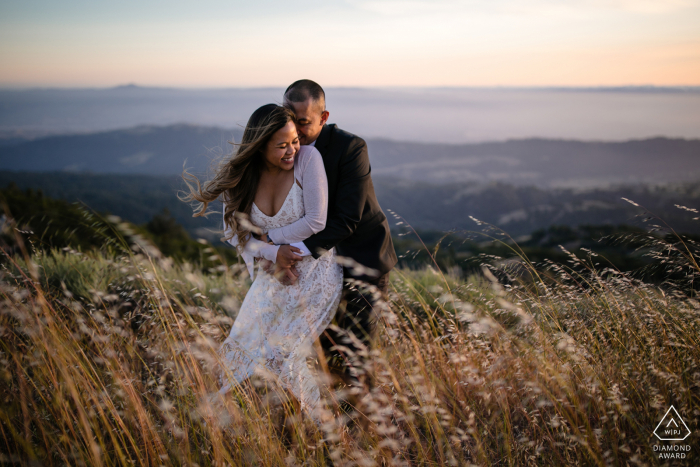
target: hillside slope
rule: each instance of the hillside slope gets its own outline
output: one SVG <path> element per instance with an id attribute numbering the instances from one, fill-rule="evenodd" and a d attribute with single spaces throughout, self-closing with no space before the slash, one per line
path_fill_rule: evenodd
<path id="1" fill-rule="evenodd" d="M 476 227 L 470 216 L 500 226 L 514 236 L 526 235 L 551 225 L 566 225 L 574 227 L 582 225 L 638 224 L 644 220 L 637 217 L 642 210 L 621 199 L 623 197 L 634 200 L 662 218 L 680 232 L 700 233 L 700 222 L 693 220 L 698 214 L 676 208 L 676 204 L 696 208 L 700 207 L 700 184 L 694 183 L 651 186 L 620 186 L 604 189 L 577 190 L 571 189 L 546 189 L 510 185 L 502 183 L 465 183 L 438 185 L 374 176 L 374 185 L 380 205 L 388 214 L 392 228 L 398 228 L 390 210 L 400 215 L 415 228 L 437 230 L 463 229 L 470 230 Z M 221 228 L 218 204 L 210 208 L 217 213 L 208 218 L 193 218 L 191 207 L 177 199 L 177 194 L 184 186 L 179 176 L 152 176 L 144 175 L 14 172 L 0 171 L 0 188 L 14 183 L 23 188 L 41 189 L 46 195 L 70 201 L 81 201 L 97 211 L 107 211 L 137 224 L 148 222 L 155 215 L 166 209 L 192 234 L 213 239 L 219 237 L 213 231 Z"/>

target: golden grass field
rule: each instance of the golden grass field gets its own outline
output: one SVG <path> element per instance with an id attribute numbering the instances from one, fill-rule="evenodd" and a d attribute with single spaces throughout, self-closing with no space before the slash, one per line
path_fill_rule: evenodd
<path id="1" fill-rule="evenodd" d="M 524 257 L 518 263 L 520 281 L 504 282 L 505 273 L 497 267 L 484 268 L 484 274 L 465 278 L 444 274 L 429 265 L 422 269 L 392 271 L 389 300 L 379 308 L 380 330 L 364 371 L 373 374 L 374 388 L 356 395 L 357 407 L 352 421 L 343 416 L 332 392 L 327 393 L 330 421 L 320 429 L 274 381 L 257 379 L 240 387 L 222 401 L 208 402 L 217 385 L 217 349 L 229 330 L 250 281 L 240 264 L 223 265 L 203 271 L 195 264 L 178 264 L 145 247 L 108 254 L 103 252 L 52 251 L 4 258 L 0 279 L 0 465 L 152 466 L 299 465 L 369 466 L 378 465 L 700 465 L 700 304 L 688 289 L 650 285 L 619 272 L 594 255 L 565 264 L 531 265 Z M 685 459 L 670 461 L 658 458 L 653 431 L 672 403 L 694 433 L 681 444 L 693 447 Z M 699 272 L 697 250 L 681 244 L 656 249 L 657 260 L 693 282 Z"/>

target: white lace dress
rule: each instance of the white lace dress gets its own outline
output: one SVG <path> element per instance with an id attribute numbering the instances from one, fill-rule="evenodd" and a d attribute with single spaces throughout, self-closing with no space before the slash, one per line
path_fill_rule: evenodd
<path id="1" fill-rule="evenodd" d="M 259 267 L 254 281 L 244 300 L 230 333 L 222 345 L 220 352 L 228 367 L 222 378 L 221 394 L 257 372 L 278 377 L 281 385 L 287 388 L 297 397 L 301 404 L 317 421 L 316 410 L 320 401 L 320 393 L 318 383 L 306 360 L 312 350 L 312 344 L 329 324 L 338 306 L 342 288 L 342 268 L 336 261 L 335 249 L 331 249 L 318 259 L 307 256 L 295 266 L 300 273 L 297 282 L 287 287 Z M 264 214 L 253 204 L 250 221 L 266 232 L 292 223 L 304 216 L 303 189 L 295 182 L 278 213 L 271 217 Z"/>

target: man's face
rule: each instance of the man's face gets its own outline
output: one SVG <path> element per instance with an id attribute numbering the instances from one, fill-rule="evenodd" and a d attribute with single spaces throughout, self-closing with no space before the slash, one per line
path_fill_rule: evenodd
<path id="1" fill-rule="evenodd" d="M 310 98 L 303 102 L 293 102 L 285 101 L 285 103 L 294 113 L 297 119 L 296 127 L 299 139 L 301 145 L 307 145 L 313 143 L 318 137 L 324 124 L 328 121 L 329 112 L 324 110 L 324 102 L 315 102 Z"/>

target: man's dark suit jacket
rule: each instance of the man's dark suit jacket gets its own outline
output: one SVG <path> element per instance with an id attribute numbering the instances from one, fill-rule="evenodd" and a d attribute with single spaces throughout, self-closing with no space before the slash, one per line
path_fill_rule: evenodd
<path id="1" fill-rule="evenodd" d="M 303 241 L 316 259 L 324 251 L 335 247 L 338 255 L 348 257 L 365 266 L 379 271 L 380 276 L 391 270 L 397 262 L 388 222 L 376 198 L 371 176 L 371 170 L 367 147 L 363 139 L 340 129 L 334 124 L 324 126 L 316 142 L 315 146 L 322 156 L 328 181 L 329 194 L 328 213 L 325 229 Z"/>

